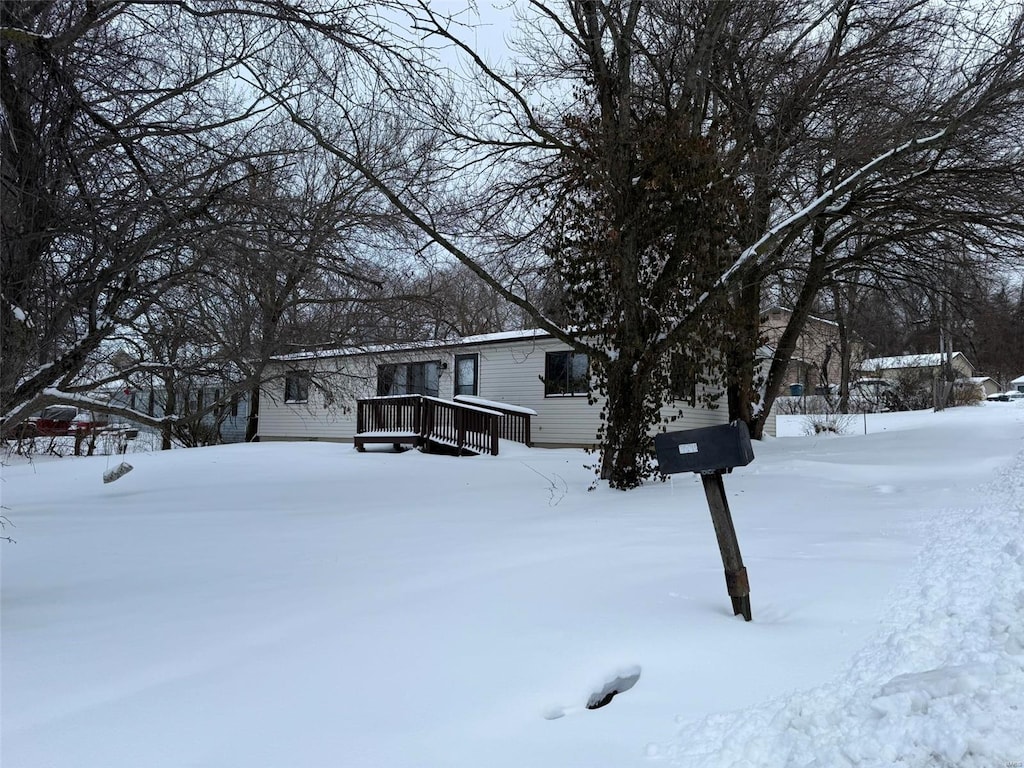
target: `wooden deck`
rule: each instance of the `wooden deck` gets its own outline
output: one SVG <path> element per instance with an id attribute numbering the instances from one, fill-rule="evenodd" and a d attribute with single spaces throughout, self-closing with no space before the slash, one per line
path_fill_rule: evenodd
<path id="1" fill-rule="evenodd" d="M 357 450 L 364 451 L 367 444 L 390 444 L 397 450 L 415 446 L 425 451 L 453 452 L 458 455 L 499 454 L 499 438 L 530 444 L 530 415 L 521 409 L 502 408 L 497 404 L 483 406 L 420 395 L 370 397 L 357 401 L 357 432 L 353 440 Z"/>

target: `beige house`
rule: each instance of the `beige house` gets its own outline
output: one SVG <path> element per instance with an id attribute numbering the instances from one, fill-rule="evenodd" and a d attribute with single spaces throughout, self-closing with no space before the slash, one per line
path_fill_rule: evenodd
<path id="1" fill-rule="evenodd" d="M 823 318 L 810 316 L 802 332 L 798 337 L 796 347 L 788 368 L 785 383 L 790 386 L 797 385 L 808 395 L 827 385 L 838 385 L 841 377 L 841 365 L 839 327 L 837 323 Z M 765 344 L 774 351 L 777 347 L 793 313 L 790 309 L 774 306 L 761 313 L 760 320 L 762 336 Z M 851 339 L 851 357 L 855 362 L 863 353 L 863 344 Z"/>
<path id="2" fill-rule="evenodd" d="M 955 383 L 961 386 L 973 386 L 982 398 L 1002 391 L 998 383 L 990 377 L 978 376 L 958 380 Z"/>
<path id="3" fill-rule="evenodd" d="M 944 355 L 937 353 L 930 353 L 874 358 L 864 360 L 856 367 L 862 376 L 895 380 L 902 376 L 910 376 L 924 378 L 943 378 Z M 974 367 L 961 352 L 953 352 L 949 360 L 955 379 L 969 379 L 974 377 Z"/>
<path id="4" fill-rule="evenodd" d="M 351 442 L 356 432 L 356 400 L 367 397 L 418 394 L 449 400 L 459 395 L 531 411 L 532 445 L 544 447 L 589 447 L 595 445 L 603 401 L 592 391 L 588 358 L 540 329 L 468 337 L 453 341 L 408 344 L 292 355 L 279 358 L 275 364 L 280 378 L 261 392 L 259 435 L 261 440 L 314 440 Z M 680 399 L 662 410 L 662 418 L 678 417 L 667 428 L 686 429 L 727 423 L 728 413 L 723 396 L 720 407 L 711 410 Z M 774 422 L 767 425 L 770 434 L 774 434 Z"/>

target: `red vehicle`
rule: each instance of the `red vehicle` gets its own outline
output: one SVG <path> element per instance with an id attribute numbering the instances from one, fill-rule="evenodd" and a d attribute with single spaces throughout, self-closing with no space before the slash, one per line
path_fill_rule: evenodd
<path id="1" fill-rule="evenodd" d="M 44 436 L 71 436 L 88 433 L 106 427 L 109 423 L 104 417 L 72 406 L 50 406 L 42 411 L 40 416 L 29 421 L 34 424 L 34 430 L 37 435 Z"/>

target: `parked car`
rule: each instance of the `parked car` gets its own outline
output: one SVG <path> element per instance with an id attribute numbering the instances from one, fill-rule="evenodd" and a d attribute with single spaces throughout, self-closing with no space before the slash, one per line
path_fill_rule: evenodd
<path id="1" fill-rule="evenodd" d="M 1004 392 L 991 394 L 986 397 L 987 401 L 1007 402 L 1017 400 L 1024 399 L 1024 392 L 1016 390 L 1011 390 Z"/>
<path id="2" fill-rule="evenodd" d="M 89 433 L 104 428 L 108 425 L 107 419 L 101 415 L 71 406 L 50 406 L 42 411 L 38 417 L 30 418 L 27 422 L 32 425 L 31 429 L 37 436 L 63 436 Z"/>
<path id="3" fill-rule="evenodd" d="M 851 399 L 860 400 L 875 403 L 881 403 L 886 393 L 890 391 L 894 386 L 893 382 L 886 379 L 878 378 L 861 378 L 850 383 L 850 393 Z"/>

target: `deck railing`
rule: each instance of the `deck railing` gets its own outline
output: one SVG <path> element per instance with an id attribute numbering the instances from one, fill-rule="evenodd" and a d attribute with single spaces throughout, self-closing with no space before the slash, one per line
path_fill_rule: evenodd
<path id="1" fill-rule="evenodd" d="M 486 453 L 497 456 L 499 449 L 499 431 L 501 414 L 495 411 L 452 401 L 448 401 L 430 397 L 423 397 L 423 429 L 422 433 L 427 440 L 454 447 L 460 452 L 467 449 L 475 453 Z"/>
<path id="2" fill-rule="evenodd" d="M 370 397 L 357 401 L 357 448 L 363 442 L 389 442 L 388 436 L 417 436 L 416 444 L 446 446 L 460 451 L 498 455 L 499 439 L 507 439 L 530 444 L 530 417 L 528 413 L 491 403 L 484 407 L 474 404 L 418 395 Z"/>
<path id="3" fill-rule="evenodd" d="M 531 413 L 523 409 L 505 407 L 498 403 L 488 401 L 486 405 L 478 406 L 491 410 L 499 412 L 502 416 L 499 423 L 499 438 L 522 443 L 528 446 L 531 445 Z M 454 401 L 458 402 L 462 401 L 462 396 L 456 396 Z M 469 404 L 475 404 L 470 401 L 465 401 Z"/>
<path id="4" fill-rule="evenodd" d="M 357 400 L 357 433 L 372 432 L 390 432 L 422 435 L 422 397 L 418 395 L 407 395 L 405 396 L 388 396 Z"/>

